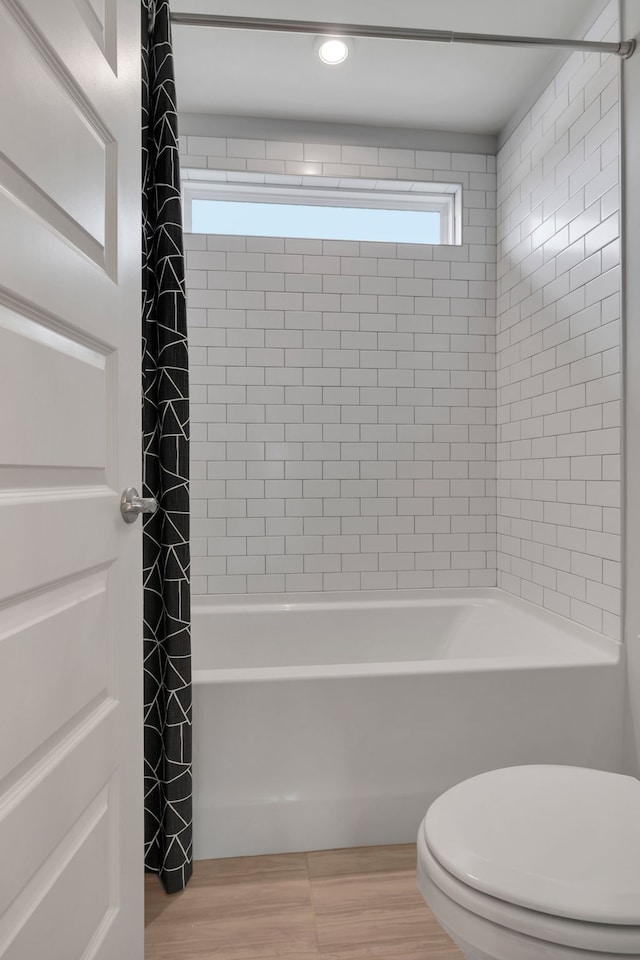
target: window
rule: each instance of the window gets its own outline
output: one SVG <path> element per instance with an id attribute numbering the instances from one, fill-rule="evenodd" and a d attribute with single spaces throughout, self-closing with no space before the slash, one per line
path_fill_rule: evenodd
<path id="1" fill-rule="evenodd" d="M 403 243 L 447 244 L 460 243 L 460 186 L 456 185 L 415 183 L 402 181 L 360 181 L 353 179 L 339 181 L 321 177 L 290 177 L 271 175 L 268 182 L 238 181 L 239 174 L 210 171 L 218 178 L 224 176 L 228 178 L 208 181 L 187 179 L 183 182 L 184 194 L 185 230 L 191 233 L 368 241 Z M 203 170 L 187 172 L 202 176 Z M 293 178 L 302 182 L 291 184 Z"/>

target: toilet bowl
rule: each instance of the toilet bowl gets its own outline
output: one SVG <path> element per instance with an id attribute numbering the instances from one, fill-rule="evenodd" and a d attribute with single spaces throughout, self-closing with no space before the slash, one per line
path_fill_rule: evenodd
<path id="1" fill-rule="evenodd" d="M 608 960 L 640 956 L 640 781 L 631 777 L 578 767 L 556 766 L 522 766 L 491 771 L 458 784 L 439 797 L 428 810 L 418 833 L 418 885 L 428 905 L 468 960 Z"/>

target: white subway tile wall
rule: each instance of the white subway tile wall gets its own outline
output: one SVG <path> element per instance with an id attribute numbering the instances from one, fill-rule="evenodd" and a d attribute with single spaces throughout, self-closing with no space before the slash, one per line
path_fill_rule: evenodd
<path id="1" fill-rule="evenodd" d="M 620 631 L 620 349 L 618 60 L 612 57 L 574 53 L 498 153 L 496 234 L 496 157 L 475 154 L 190 136 L 181 138 L 183 167 L 292 176 L 355 177 L 374 185 L 378 179 L 459 182 L 463 187 L 463 247 L 437 247 L 230 237 L 186 236 L 191 349 L 193 589 L 202 594 L 494 585 L 498 586 L 616 638 Z M 617 39 L 616 4 L 612 1 L 587 37 Z"/>
<path id="2" fill-rule="evenodd" d="M 621 515 L 619 193 L 619 62 L 616 57 L 574 52 L 498 154 L 497 370 L 498 374 L 498 586 L 617 639 L 620 635 L 620 586 Z M 588 35 L 589 39 L 618 39 L 617 6 L 611 2 Z"/>
<path id="3" fill-rule="evenodd" d="M 495 208 L 495 156 L 191 136 L 182 139 L 182 166 L 284 174 L 458 182 L 463 185 L 463 247 L 216 236 L 185 236 L 191 358 L 193 591 L 200 594 L 447 587 L 496 585 Z"/>

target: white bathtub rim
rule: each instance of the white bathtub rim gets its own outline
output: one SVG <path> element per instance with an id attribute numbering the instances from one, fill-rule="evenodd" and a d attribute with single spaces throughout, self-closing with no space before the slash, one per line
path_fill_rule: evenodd
<path id="1" fill-rule="evenodd" d="M 383 677 L 414 677 L 422 675 L 496 673 L 520 671 L 576 669 L 606 665 L 617 666 L 621 660 L 613 652 L 609 655 L 597 652 L 591 657 L 578 660 L 574 657 L 563 659 L 513 657 L 454 660 L 449 659 L 368 663 L 317 664 L 312 666 L 219 668 L 194 670 L 192 680 L 193 686 L 226 683 L 277 682 L 323 679 L 353 679 Z"/>
<path id="2" fill-rule="evenodd" d="M 581 653 L 564 652 L 561 645 L 552 653 L 532 651 L 523 655 L 428 659 L 374 662 L 315 663 L 311 665 L 222 667 L 195 669 L 193 675 L 193 684 L 265 682 L 322 679 L 345 679 L 495 672 L 573 668 L 620 664 L 624 648 L 620 642 L 496 588 L 482 588 L 477 590 L 461 589 L 385 591 L 290 595 L 277 594 L 246 598 L 250 602 L 238 602 L 237 597 L 221 596 L 198 603 L 194 611 L 197 616 L 211 615 L 215 623 L 215 614 L 272 613 L 349 609 L 399 609 L 448 605 L 463 606 L 491 605 L 511 607 L 555 628 L 562 627 L 573 638 L 581 642 Z"/>
<path id="3" fill-rule="evenodd" d="M 595 631 L 584 625 L 496 587 L 484 588 L 435 588 L 341 592 L 244 595 L 239 600 L 238 595 L 199 596 L 193 597 L 192 612 L 194 616 L 221 613 L 229 614 L 285 612 L 289 610 L 312 611 L 340 609 L 379 609 L 457 605 L 462 606 L 495 605 L 509 606 L 545 623 L 557 627 L 562 626 L 568 633 L 601 651 L 609 658 L 613 655 L 617 659 L 621 656 L 624 645 L 621 641 Z"/>
<path id="4" fill-rule="evenodd" d="M 440 606 L 456 605 L 471 606 L 482 604 L 499 603 L 512 596 L 496 588 L 424 588 L 416 589 L 356 591 L 330 591 L 324 592 L 257 594 L 248 595 L 224 594 L 213 596 L 196 595 L 192 600 L 192 612 L 200 613 L 280 612 L 291 610 L 368 609 L 427 605 Z"/>

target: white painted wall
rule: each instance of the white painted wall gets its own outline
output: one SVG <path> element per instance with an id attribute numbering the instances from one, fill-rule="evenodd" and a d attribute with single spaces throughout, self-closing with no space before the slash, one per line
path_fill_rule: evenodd
<path id="1" fill-rule="evenodd" d="M 498 586 L 615 638 L 620 636 L 621 590 L 621 438 L 619 184 L 619 60 L 611 55 L 573 53 L 500 149 L 498 159 L 497 343 L 498 395 Z M 588 33 L 587 39 L 618 39 L 618 3 L 611 2 Z"/>

